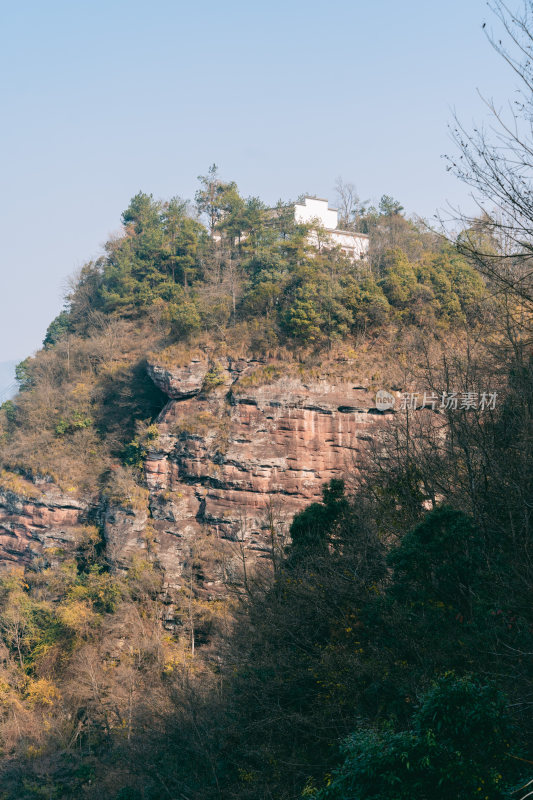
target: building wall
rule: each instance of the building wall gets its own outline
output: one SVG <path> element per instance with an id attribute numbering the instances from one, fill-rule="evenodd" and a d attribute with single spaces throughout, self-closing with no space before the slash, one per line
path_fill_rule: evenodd
<path id="1" fill-rule="evenodd" d="M 310 229 L 308 236 L 308 240 L 311 245 L 318 248 L 322 246 L 329 247 L 339 246 L 345 255 L 355 261 L 366 258 L 369 247 L 369 240 L 366 235 L 354 232 L 338 230 L 338 213 L 336 209 L 329 208 L 327 200 L 306 197 L 303 204 L 295 204 L 294 208 L 295 222 L 303 224 L 316 223 L 327 231 L 329 239 L 328 244 L 320 241 L 316 230 Z M 221 239 L 220 232 L 214 231 L 212 235 L 214 241 L 218 243 Z M 246 234 L 242 234 L 241 240 L 246 239 Z"/>
<path id="2" fill-rule="evenodd" d="M 329 208 L 328 201 L 319 199 L 306 197 L 303 204 L 295 204 L 295 219 L 297 223 L 307 224 L 316 222 L 328 232 L 329 236 L 330 246 L 339 246 L 345 255 L 355 261 L 363 259 L 367 256 L 369 245 L 369 240 L 367 236 L 354 232 L 338 230 L 338 214 L 337 210 Z M 309 243 L 319 248 L 322 244 L 316 231 L 311 229 L 308 238 Z"/>
<path id="3" fill-rule="evenodd" d="M 364 235 L 350 232 L 338 231 L 332 231 L 330 235 L 333 244 L 341 247 L 345 254 L 356 260 L 366 257 L 369 247 L 369 239 Z"/>
<path id="4" fill-rule="evenodd" d="M 327 200 L 306 197 L 303 204 L 295 204 L 295 221 L 298 223 L 307 224 L 318 219 L 321 226 L 329 230 L 333 230 L 337 228 L 338 222 L 338 214 L 337 210 L 329 208 Z"/>

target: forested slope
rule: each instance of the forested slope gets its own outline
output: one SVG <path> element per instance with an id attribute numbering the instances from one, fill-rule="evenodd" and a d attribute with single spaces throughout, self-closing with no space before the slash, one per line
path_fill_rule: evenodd
<path id="1" fill-rule="evenodd" d="M 310 247 L 307 227 L 295 225 L 290 204 L 269 210 L 256 198 L 244 199 L 212 170 L 201 181 L 195 210 L 177 198 L 165 203 L 139 192 L 123 214 L 123 230 L 106 245 L 105 254 L 76 275 L 63 312 L 50 325 L 41 351 L 17 367 L 20 394 L 1 408 L 2 491 L 26 504 L 51 488 L 85 507 L 70 544 L 3 572 L 0 590 L 2 788 L 6 797 L 215 798 L 504 798 L 525 782 L 531 760 L 531 566 L 530 543 L 532 368 L 523 320 L 528 312 L 523 297 L 501 288 L 477 270 L 472 248 L 496 254 L 500 244 L 484 218 L 463 230 L 455 243 L 438 236 L 386 197 L 377 209 L 361 209 L 344 223 L 370 235 L 370 258 L 354 264 L 332 247 Z M 451 395 L 498 393 L 494 407 L 447 405 L 418 414 L 409 407 L 369 442 L 364 476 L 355 482 L 349 472 L 325 486 L 322 499 L 297 515 L 285 540 L 271 517 L 271 546 L 261 569 L 248 572 L 244 549 L 242 571 L 213 598 L 203 591 L 209 560 L 218 558 L 209 530 L 189 555 L 171 626 L 164 627 L 165 596 L 144 466 L 160 435 L 156 420 L 167 399 L 148 374 L 147 363 L 181 367 L 197 356 L 209 365 L 200 390 L 211 398 L 224 386 L 220 370 L 223 359 L 260 359 L 260 370 L 246 377 L 250 385 L 274 382 L 283 371 L 304 383 L 343 376 L 366 387 Z M 101 522 L 111 507 L 145 513 L 142 548 L 118 569 L 108 549 Z M 196 437 L 201 421 L 178 435 Z"/>
<path id="2" fill-rule="evenodd" d="M 476 271 L 444 240 L 440 240 L 384 202 L 381 212 L 373 209 L 358 219 L 359 227 L 371 233 L 372 260 L 353 264 L 338 250 L 325 247 L 319 252 L 308 244 L 306 226 L 295 225 L 290 204 L 273 214 L 257 198 L 241 199 L 235 186 L 208 174 L 198 198 L 200 208 L 205 208 L 222 241 L 216 242 L 183 202 L 175 199 L 163 204 L 140 192 L 123 214 L 124 232 L 106 244 L 106 255 L 84 266 L 76 276 L 64 310 L 50 325 L 41 351 L 16 368 L 21 390 L 15 402 L 4 405 L 2 457 L 6 466 L 52 477 L 59 484 L 94 492 L 111 459 L 134 462 L 135 422 L 151 421 L 165 403 L 144 370 L 146 357 L 154 351 L 160 360 L 178 363 L 199 348 L 216 359 L 217 355 L 276 357 L 283 361 L 319 366 L 329 353 L 371 352 L 363 370 L 377 372 L 382 351 L 392 351 L 397 343 L 407 353 L 406 340 L 421 332 L 429 345 L 443 332 L 460 333 L 484 316 L 486 303 L 483 283 Z"/>

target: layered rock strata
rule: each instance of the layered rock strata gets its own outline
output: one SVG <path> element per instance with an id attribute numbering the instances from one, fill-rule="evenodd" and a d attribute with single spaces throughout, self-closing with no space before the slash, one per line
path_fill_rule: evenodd
<path id="1" fill-rule="evenodd" d="M 80 521 L 87 508 L 84 504 L 63 494 L 56 488 L 48 488 L 44 491 L 39 491 L 31 484 L 31 493 L 26 490 L 27 481 L 20 479 L 17 486 L 10 488 L 0 487 L 0 561 L 11 563 L 28 564 L 41 556 L 46 563 L 51 563 L 69 551 L 74 549 L 80 537 Z"/>
<path id="2" fill-rule="evenodd" d="M 384 418 L 375 406 L 374 395 L 368 389 L 343 381 L 307 380 L 297 375 L 283 374 L 283 366 L 245 360 L 239 361 L 221 360 L 214 364 L 199 358 L 183 367 L 171 369 L 151 364 L 149 374 L 170 400 L 158 418 L 159 441 L 149 452 L 145 466 L 158 555 L 167 577 L 168 586 L 177 586 L 192 541 L 206 531 L 218 539 L 241 544 L 258 558 L 270 551 L 272 529 L 286 530 L 294 513 L 320 498 L 324 482 L 349 475 L 356 479 L 363 465 L 365 451 Z"/>
<path id="3" fill-rule="evenodd" d="M 376 408 L 374 392 L 345 380 L 309 379 L 279 363 L 197 357 L 179 368 L 153 363 L 147 368 L 153 381 L 169 398 L 157 421 L 159 437 L 148 453 L 144 467 L 149 493 L 142 495 L 142 502 L 120 505 L 101 498 L 87 504 L 61 493 L 54 485 L 36 486 L 34 482 L 12 475 L 0 488 L 0 561 L 27 564 L 38 559 L 44 566 L 75 550 L 83 524 L 89 518 L 98 523 L 103 534 L 108 562 L 125 569 L 135 555 L 150 555 L 163 569 L 166 592 L 171 599 L 191 576 L 194 565 L 194 580 L 212 594 L 235 573 L 236 581 L 244 559 L 270 558 L 274 536 L 282 540 L 295 513 L 321 497 L 323 485 L 333 478 L 349 476 L 355 481 L 363 468 L 368 445 L 388 418 Z"/>

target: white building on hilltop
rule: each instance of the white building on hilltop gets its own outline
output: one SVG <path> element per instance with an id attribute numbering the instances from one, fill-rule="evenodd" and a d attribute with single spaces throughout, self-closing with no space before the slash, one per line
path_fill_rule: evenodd
<path id="1" fill-rule="evenodd" d="M 305 196 L 303 204 L 298 203 L 294 205 L 295 222 L 303 224 L 317 225 L 328 233 L 329 246 L 339 246 L 344 254 L 354 261 L 366 258 L 369 246 L 369 239 L 367 235 L 360 233 L 338 229 L 338 213 L 337 209 L 330 208 L 327 200 Z M 311 230 L 310 237 L 310 242 L 317 247 L 321 246 L 320 238 L 316 230 Z"/>

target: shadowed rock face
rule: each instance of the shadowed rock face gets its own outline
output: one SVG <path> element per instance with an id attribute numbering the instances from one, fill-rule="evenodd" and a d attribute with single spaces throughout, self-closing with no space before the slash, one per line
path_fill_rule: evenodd
<path id="1" fill-rule="evenodd" d="M 244 541 L 246 549 L 260 556 L 269 550 L 268 535 L 274 514 L 278 525 L 288 527 L 293 514 L 321 497 L 323 483 L 348 474 L 355 479 L 363 466 L 365 449 L 384 420 L 376 411 L 373 392 L 346 382 L 308 381 L 282 373 L 284 366 L 266 368 L 257 362 L 221 360 L 216 368 L 220 384 L 209 391 L 202 390 L 206 373 L 214 367 L 198 361 L 179 369 L 166 369 L 152 365 L 149 374 L 170 399 L 157 421 L 161 434 L 156 448 L 149 452 L 145 467 L 160 560 L 166 571 L 169 585 L 179 584 L 180 565 L 184 562 L 184 553 L 191 539 L 207 529 L 226 541 Z"/>

